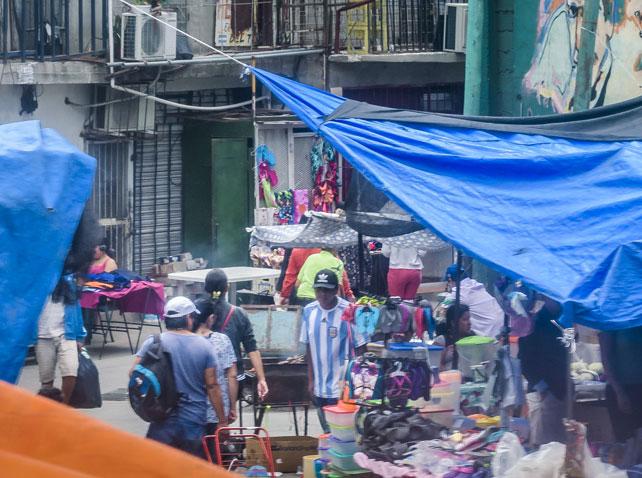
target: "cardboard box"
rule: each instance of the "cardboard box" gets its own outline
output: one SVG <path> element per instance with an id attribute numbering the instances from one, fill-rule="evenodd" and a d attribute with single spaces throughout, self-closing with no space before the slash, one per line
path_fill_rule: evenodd
<path id="1" fill-rule="evenodd" d="M 288 437 L 270 437 L 272 454 L 274 459 L 275 471 L 279 472 L 288 473 L 296 472 L 298 467 L 303 467 L 303 457 L 309 455 L 317 454 L 318 438 L 303 436 L 290 436 Z M 248 439 L 246 443 L 246 461 L 248 465 L 258 465 L 267 466 L 266 461 L 258 442 L 256 439 Z"/>

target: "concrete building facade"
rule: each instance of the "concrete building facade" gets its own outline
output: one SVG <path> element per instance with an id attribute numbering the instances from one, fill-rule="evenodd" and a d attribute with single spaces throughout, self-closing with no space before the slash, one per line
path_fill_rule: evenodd
<path id="1" fill-rule="evenodd" d="M 23 0 L 0 5 L 0 16 L 9 20 L 0 24 L 0 123 L 37 119 L 45 126 L 57 129 L 72 143 L 98 158 L 98 170 L 92 202 L 121 265 L 147 274 L 158 258 L 191 249 L 219 265 L 248 261 L 246 236 L 232 216 L 244 216 L 245 226 L 253 225 L 256 194 L 253 153 L 258 143 L 275 137 L 274 149 L 286 148 L 289 137 L 295 150 L 288 158 L 299 164 L 282 167 L 305 171 L 312 136 L 258 85 L 256 111 L 247 104 L 252 95 L 250 79 L 241 75 L 243 68 L 208 49 L 203 43 L 242 57 L 260 67 L 345 96 L 387 106 L 459 113 L 463 110 L 464 54 L 442 51 L 445 0 L 375 0 L 355 10 L 348 1 L 307 1 L 289 4 L 262 0 L 236 5 L 222 0 L 204 5 L 190 0 L 163 2 L 163 9 L 176 13 L 176 27 L 202 42 L 177 40 L 178 54 L 191 61 L 138 62 L 120 59 L 121 25 L 129 8 L 123 2 L 113 0 L 113 44 L 115 64 L 109 69 L 109 0 L 78 0 L 44 7 L 36 0 Z M 230 178 L 246 185 L 238 194 L 245 212 L 214 202 Z M 168 105 L 112 89 L 109 82 L 113 77 L 115 84 L 173 103 Z M 237 165 L 236 172 L 222 181 L 216 172 L 227 160 Z M 221 109 L 206 111 L 181 108 L 180 104 Z M 234 247 L 221 243 L 228 235 L 236 238 Z M 283 173 L 284 189 L 296 183 Z M 261 130 L 282 132 L 262 134 Z"/>

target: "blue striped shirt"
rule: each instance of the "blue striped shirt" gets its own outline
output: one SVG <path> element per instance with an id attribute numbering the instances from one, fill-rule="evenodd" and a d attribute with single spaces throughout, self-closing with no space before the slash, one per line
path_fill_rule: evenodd
<path id="1" fill-rule="evenodd" d="M 323 398 L 338 398 L 340 394 L 339 384 L 343 376 L 346 362 L 349 358 L 350 346 L 349 340 L 352 339 L 354 346 L 358 347 L 366 343 L 363 338 L 357 337 L 355 329 L 351 324 L 341 320 L 342 314 L 349 304 L 346 300 L 338 297 L 338 304 L 332 310 L 324 310 L 317 301 L 306 306 L 303 313 L 300 342 L 309 346 L 314 376 L 314 395 Z"/>

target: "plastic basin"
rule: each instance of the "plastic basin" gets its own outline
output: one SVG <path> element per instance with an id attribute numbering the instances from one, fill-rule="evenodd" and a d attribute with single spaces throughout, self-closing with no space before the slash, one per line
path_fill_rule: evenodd
<path id="1" fill-rule="evenodd" d="M 332 436 L 337 439 L 343 441 L 356 441 L 356 428 L 354 425 L 348 426 L 339 426 L 329 423 L 331 431 Z"/>
<path id="2" fill-rule="evenodd" d="M 342 405 L 323 406 L 326 418 L 329 424 L 342 427 L 347 426 L 354 426 L 355 422 L 355 417 L 358 407 L 344 404 Z"/>
<path id="3" fill-rule="evenodd" d="M 318 453 L 321 458 L 325 460 L 330 460 L 329 448 L 321 447 L 318 448 Z"/>
<path id="4" fill-rule="evenodd" d="M 355 441 L 346 441 L 340 440 L 334 437 L 330 437 L 329 444 L 329 448 L 334 451 L 340 454 L 350 455 L 354 455 L 360 449 Z"/>
<path id="5" fill-rule="evenodd" d="M 329 452 L 330 456 L 330 460 L 333 466 L 340 470 L 351 471 L 360 469 L 358 465 L 354 462 L 353 454 L 343 454 L 330 450 Z"/>
<path id="6" fill-rule="evenodd" d="M 318 443 L 318 447 L 319 449 L 324 448 L 329 448 L 329 439 L 331 435 L 329 433 L 327 434 L 323 434 L 319 436 Z"/>

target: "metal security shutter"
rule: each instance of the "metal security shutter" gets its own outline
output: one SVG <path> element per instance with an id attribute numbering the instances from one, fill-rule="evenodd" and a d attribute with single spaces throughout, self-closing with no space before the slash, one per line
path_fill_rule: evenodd
<path id="1" fill-rule="evenodd" d="M 106 141 L 87 141 L 86 150 L 89 155 L 95 157 L 97 161 L 97 166 L 90 204 L 101 226 L 103 237 L 107 238 L 108 245 L 115 253 L 115 259 L 120 268 L 131 268 L 130 216 L 129 212 L 130 174 L 130 142 L 122 140 L 108 140 Z"/>
<path id="2" fill-rule="evenodd" d="M 182 196 L 181 192 L 182 152 L 181 144 L 182 126 L 178 117 L 168 114 L 175 112 L 174 108 L 158 104 L 156 108 L 155 138 L 136 141 L 135 145 L 134 164 L 134 216 L 133 227 L 134 245 L 133 249 L 134 269 L 142 273 L 149 273 L 159 257 L 182 253 Z"/>
<path id="3" fill-rule="evenodd" d="M 133 269 L 141 273 L 148 274 L 159 258 L 183 252 L 182 189 L 182 139 L 184 110 L 146 101 L 147 108 L 155 108 L 155 126 L 154 137 L 136 140 L 134 148 L 133 226 Z M 249 88 L 231 89 L 199 90 L 184 94 L 162 94 L 164 98 L 181 103 L 202 106 L 224 105 L 249 99 Z M 147 116 L 142 120 L 146 125 Z"/>

